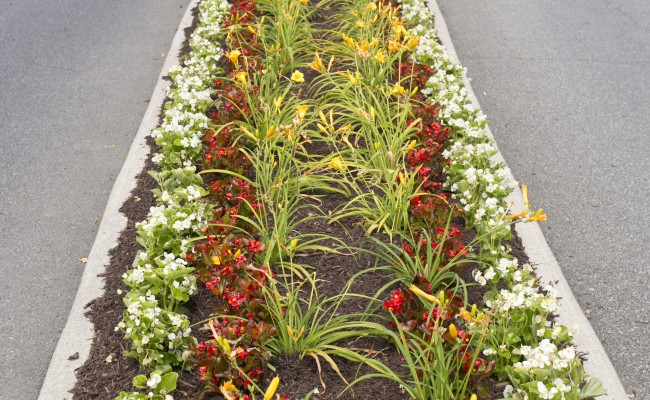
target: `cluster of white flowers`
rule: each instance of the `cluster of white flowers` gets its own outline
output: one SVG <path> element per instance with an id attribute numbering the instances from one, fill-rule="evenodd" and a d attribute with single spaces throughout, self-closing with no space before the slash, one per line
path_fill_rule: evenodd
<path id="1" fill-rule="evenodd" d="M 183 65 L 171 69 L 169 75 L 174 84 L 167 91 L 168 101 L 165 105 L 162 125 L 151 133 L 161 151 L 151 158 L 163 171 L 152 173 L 162 188 L 154 191 L 157 205 L 151 208 L 148 217 L 137 225 L 139 243 L 144 246 L 131 269 L 123 275 L 124 281 L 131 289 L 124 299 L 126 306 L 123 320 L 115 329 L 122 329 L 131 343 L 131 351 L 127 354 L 139 360 L 141 364 L 153 367 L 169 367 L 183 364 L 190 355 L 189 346 L 197 340 L 191 336 L 190 322 L 186 315 L 177 312 L 178 307 L 189 300 L 189 296 L 196 292 L 196 278 L 184 259 L 191 248 L 191 239 L 202 235 L 210 213 L 210 205 L 200 200 L 207 192 L 202 186 L 202 179 L 196 172 L 196 165 L 201 155 L 201 141 L 210 121 L 206 114 L 211 102 L 212 87 L 220 72 L 218 62 L 224 53 L 220 44 L 226 32 L 222 28 L 222 23 L 229 15 L 230 6 L 226 0 L 203 0 L 199 6 L 199 25 L 189 40 L 190 52 L 183 60 Z"/>
<path id="2" fill-rule="evenodd" d="M 497 292 L 486 302 L 486 306 L 506 318 L 514 310 L 520 313 L 530 310 L 536 315 L 538 326 L 545 325 L 536 332 L 541 342 L 520 343 L 518 348 L 509 349 L 525 359 L 515 365 L 521 370 L 528 368 L 541 368 L 559 370 L 575 360 L 575 349 L 570 346 L 558 351 L 557 345 L 550 340 L 569 339 L 573 333 L 561 325 L 551 326 L 545 317 L 558 310 L 558 300 L 554 287 L 547 286 L 541 291 L 529 264 L 519 269 L 518 261 L 510 256 L 501 241 L 510 236 L 510 223 L 506 198 L 517 185 L 505 164 L 495 160 L 496 146 L 486 131 L 487 119 L 481 111 L 474 107 L 464 83 L 465 69 L 452 58 L 438 40 L 431 13 L 423 0 L 399 0 L 402 5 L 402 14 L 409 31 L 420 38 L 419 44 L 413 53 L 415 61 L 429 66 L 435 71 L 421 91 L 431 102 L 442 106 L 437 118 L 450 129 L 451 146 L 443 152 L 443 156 L 451 162 L 445 171 L 448 177 L 446 184 L 465 212 L 466 224 L 477 231 L 477 235 L 486 238 L 479 246 L 479 250 L 493 261 L 485 269 L 473 271 L 475 280 L 482 285 L 504 281 L 507 287 Z M 565 383 L 560 377 L 554 382 L 539 382 L 539 389 L 530 391 L 523 386 L 514 388 L 503 395 L 507 398 L 528 399 L 528 394 L 532 393 L 533 397 L 542 399 L 561 398 L 581 381 Z M 498 353 L 494 348 L 487 348 L 483 355 L 490 356 Z M 506 344 L 500 344 L 500 351 L 505 351 Z"/>

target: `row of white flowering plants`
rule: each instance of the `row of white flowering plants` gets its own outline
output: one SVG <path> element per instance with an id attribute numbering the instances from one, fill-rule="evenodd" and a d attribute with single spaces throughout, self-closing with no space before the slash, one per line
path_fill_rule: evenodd
<path id="1" fill-rule="evenodd" d="M 525 203 L 512 212 L 506 198 L 516 185 L 506 167 L 493 159 L 498 149 L 486 133 L 487 118 L 472 105 L 463 82 L 464 71 L 439 44 L 430 11 L 422 0 L 385 1 L 381 0 L 204 0 L 199 3 L 198 25 L 188 40 L 190 51 L 172 71 L 162 123 L 152 134 L 157 146 L 153 158 L 157 170 L 150 172 L 159 185 L 148 217 L 136 226 L 141 252 L 122 278 L 127 288 L 123 318 L 117 327 L 130 349 L 123 354 L 138 361 L 144 374 L 133 379 L 135 391 L 119 393 L 118 399 L 179 399 L 178 374 L 197 376 L 202 385 L 182 398 L 256 399 L 375 398 L 373 390 L 353 392 L 356 385 L 398 388 L 384 398 L 430 400 L 525 399 L 587 399 L 605 394 L 601 383 L 587 376 L 571 339 L 576 330 L 552 322 L 559 303 L 553 287 L 539 283 L 531 266 L 511 256 L 512 225 L 546 220 L 543 212 L 531 210 L 524 185 Z M 284 355 L 313 361 L 323 384 L 304 392 L 275 361 Z M 362 255 L 374 259 L 349 272 L 348 285 L 326 285 L 334 265 L 327 259 L 356 259 Z M 188 302 L 201 290 L 214 298 L 200 320 L 194 320 Z M 353 281 L 362 282 L 371 274 L 386 282 L 371 293 L 355 293 Z M 380 340 L 387 348 L 381 352 L 360 348 L 363 339 Z M 340 390 L 326 389 L 322 375 L 338 375 Z M 360 311 L 348 312 L 350 302 L 365 302 Z M 366 234 L 362 242 L 352 240 L 354 228 Z M 335 197 L 335 206 L 325 210 Z"/>

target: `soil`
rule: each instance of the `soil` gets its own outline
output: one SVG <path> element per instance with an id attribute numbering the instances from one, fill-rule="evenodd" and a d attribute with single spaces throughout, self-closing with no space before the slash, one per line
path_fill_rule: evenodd
<path id="1" fill-rule="evenodd" d="M 124 306 L 118 290 L 126 292 L 127 288 L 122 281 L 122 275 L 132 264 L 140 247 L 136 241 L 136 223 L 142 221 L 155 201 L 151 191 L 158 186 L 146 171 L 157 168 L 149 159 L 137 179 L 137 185 L 120 210 L 128 219 L 127 227 L 121 233 L 117 245 L 110 253 L 110 262 L 102 276 L 105 280 L 105 294 L 88 304 L 86 314 L 96 328 L 89 359 L 77 371 L 78 382 L 72 391 L 74 400 L 113 399 L 122 391 L 132 391 L 132 377 L 143 374 L 136 360 L 121 356 L 130 347 L 122 332 L 114 329 L 121 320 Z M 329 399 L 390 400 L 404 399 L 404 393 L 396 383 L 388 380 L 369 379 L 356 384 L 353 388 L 338 396 L 348 386 L 327 362 L 321 360 L 321 372 L 314 360 L 308 357 L 303 359 L 293 356 L 282 356 L 270 361 L 276 372 L 265 374 L 264 387 L 275 374 L 283 377 L 278 393 L 289 393 L 292 399 L 302 399 L 316 388 L 320 394 L 314 395 L 313 399 Z M 333 253 L 304 255 L 298 262 L 315 267 L 318 279 L 317 291 L 322 298 L 338 295 L 352 276 L 373 266 L 376 260 L 372 255 L 357 251 L 341 250 L 341 254 Z M 308 222 L 298 229 L 303 232 L 323 233 L 339 239 L 349 247 L 371 249 L 372 245 L 358 221 L 349 219 L 330 225 L 324 219 Z M 402 371 L 401 358 L 394 346 L 382 339 L 365 337 L 341 345 L 372 354 L 395 371 Z M 359 277 L 351 287 L 351 292 L 373 297 L 384 287 L 390 288 L 391 277 L 382 271 L 366 273 Z M 187 315 L 194 324 L 209 318 L 215 298 L 200 284 L 199 291 L 187 304 Z M 174 397 L 178 400 L 201 399 L 202 384 L 195 373 L 179 370 L 179 377 Z M 350 382 L 372 370 L 349 360 L 334 358 L 343 378 Z M 318 203 L 311 201 L 324 214 L 336 209 L 348 200 L 343 195 L 321 196 Z M 363 312 L 368 301 L 352 298 L 345 301 L 338 310 L 339 314 Z M 516 234 L 508 243 L 512 249 L 512 253 L 522 264 L 529 261 Z M 331 26 L 331 10 L 326 10 L 319 14 L 314 14 L 314 23 L 320 28 Z M 486 287 L 471 286 L 469 303 L 481 303 Z M 489 400 L 502 397 L 503 384 L 493 380 L 486 380 L 492 395 Z M 324 143 L 313 143 L 307 148 L 311 154 L 328 154 L 330 150 Z M 458 272 L 465 281 L 472 282 L 471 272 L 476 266 L 467 265 Z M 198 23 L 198 7 L 191 11 L 194 18 L 192 25 L 184 31 L 188 38 Z M 194 327 L 194 333 L 200 341 L 209 337 L 208 333 Z M 187 39 L 180 52 L 181 57 L 190 51 Z M 473 231 L 463 231 L 467 243 L 475 236 Z M 305 77 L 308 83 L 317 75 L 305 70 Z M 304 208 L 296 217 L 305 217 L 309 210 Z M 156 149 L 152 139 L 147 139 L 153 153 Z M 224 69 L 229 70 L 224 57 Z"/>

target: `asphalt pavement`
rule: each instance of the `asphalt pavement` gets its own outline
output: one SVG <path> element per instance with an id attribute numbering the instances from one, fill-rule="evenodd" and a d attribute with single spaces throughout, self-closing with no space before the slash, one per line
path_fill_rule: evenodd
<path id="1" fill-rule="evenodd" d="M 74 0 L 0 0 L 0 331 L 0 399 L 36 399 L 52 354 L 71 307 L 84 266 L 80 259 L 86 257 L 92 245 L 111 188 L 142 118 L 161 66 L 189 0 L 122 0 L 100 1 Z"/>
<path id="2" fill-rule="evenodd" d="M 501 150 L 519 183 L 528 183 L 533 207 L 542 207 L 549 216 L 542 229 L 573 291 L 604 346 L 629 394 L 639 399 L 650 399 L 650 282 L 650 111 L 650 2 L 643 0 L 489 0 L 438 0 L 460 58 L 467 72 Z"/>

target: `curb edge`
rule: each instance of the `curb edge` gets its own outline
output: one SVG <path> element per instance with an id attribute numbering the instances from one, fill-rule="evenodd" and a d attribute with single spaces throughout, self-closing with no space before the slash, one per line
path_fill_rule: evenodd
<path id="1" fill-rule="evenodd" d="M 552 282 L 561 300 L 557 320 L 562 324 L 569 326 L 577 324 L 581 329 L 574 337 L 574 343 L 579 350 L 586 351 L 588 359 L 584 364 L 586 372 L 592 377 L 598 378 L 602 382 L 608 393 L 598 399 L 617 400 L 628 399 L 626 391 L 601 343 L 589 321 L 584 314 L 575 297 L 537 222 L 531 223 L 519 223 L 515 225 L 515 229 L 533 266 L 536 270 L 540 282 Z M 436 0 L 427 0 L 427 4 L 433 15 L 438 36 L 448 53 L 456 62 L 460 62 L 445 21 Z M 463 80 L 471 101 L 476 108 L 480 108 L 479 102 L 466 75 Z M 513 201 L 519 204 L 523 204 L 523 195 L 519 187 L 508 197 L 508 201 Z M 497 152 L 493 158 L 507 164 L 496 144 L 496 141 L 488 125 L 486 129 L 488 135 L 494 142 Z"/>
<path id="2" fill-rule="evenodd" d="M 89 255 L 72 307 L 49 364 L 45 378 L 39 392 L 38 400 L 65 400 L 73 398 L 69 392 L 77 381 L 75 370 L 83 365 L 88 358 L 94 334 L 94 327 L 84 314 L 86 305 L 104 294 L 104 279 L 98 275 L 102 274 L 110 261 L 109 251 L 116 246 L 119 235 L 126 226 L 127 219 L 119 210 L 124 202 L 128 199 L 136 184 L 136 177 L 143 169 L 150 152 L 145 139 L 158 124 L 159 114 L 165 99 L 167 82 L 163 79 L 171 68 L 179 63 L 178 55 L 185 39 L 184 30 L 191 25 L 193 18 L 192 11 L 200 0 L 190 0 L 172 41 L 149 102 L 123 165 L 115 181 L 107 202 L 97 234 Z M 76 360 L 68 360 L 73 353 L 80 353 Z"/>

